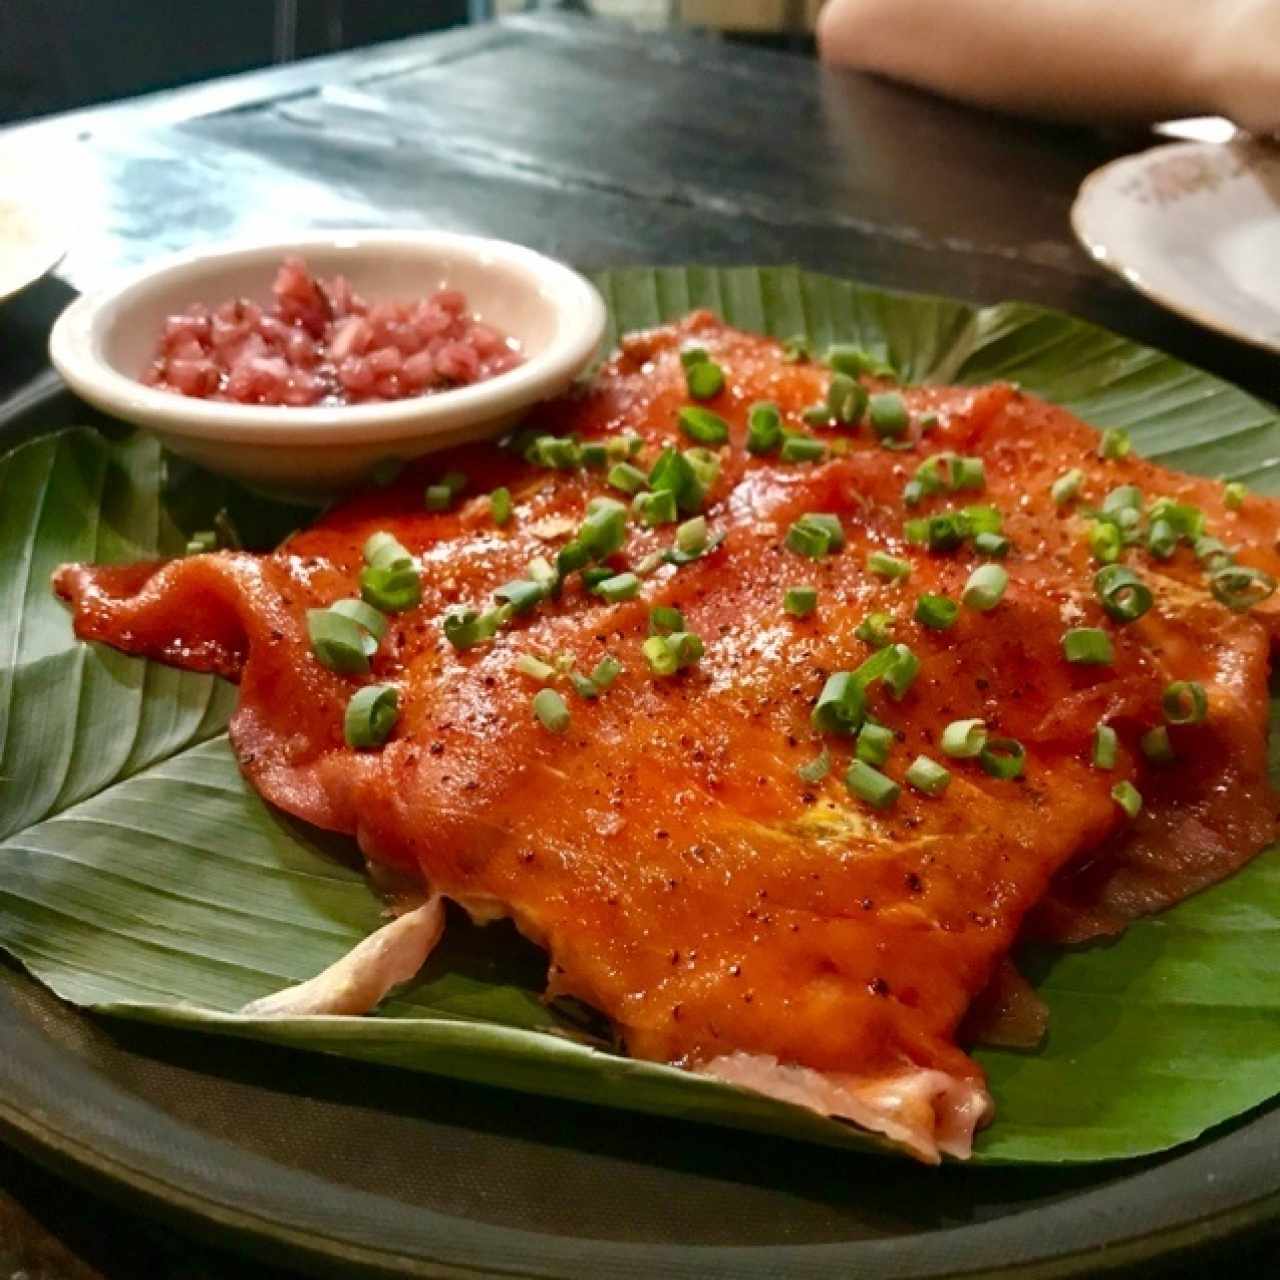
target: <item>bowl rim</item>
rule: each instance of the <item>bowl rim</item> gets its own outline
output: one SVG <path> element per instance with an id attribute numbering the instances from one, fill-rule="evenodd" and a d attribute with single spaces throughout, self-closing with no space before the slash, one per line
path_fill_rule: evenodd
<path id="1" fill-rule="evenodd" d="M 285 238 L 237 239 L 165 256 L 71 302 L 53 324 L 48 345 L 50 360 L 71 389 L 101 410 L 139 425 L 187 438 L 269 445 L 334 446 L 349 439 L 369 442 L 417 437 L 509 414 L 552 393 L 580 373 L 599 347 L 606 325 L 605 305 L 594 285 L 571 267 L 535 250 L 510 241 L 449 231 L 353 228 L 307 232 Z M 106 332 L 139 300 L 201 267 L 276 260 L 322 249 L 367 254 L 384 250 L 410 259 L 446 252 L 480 261 L 515 267 L 530 292 L 541 297 L 560 322 L 549 347 L 513 368 L 483 382 L 381 404 L 321 407 L 259 406 L 189 397 L 147 386 L 110 364 L 101 351 Z"/>

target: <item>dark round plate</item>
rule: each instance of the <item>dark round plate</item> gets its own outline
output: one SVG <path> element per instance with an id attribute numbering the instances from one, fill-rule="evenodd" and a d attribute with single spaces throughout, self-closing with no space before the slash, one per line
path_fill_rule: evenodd
<path id="1" fill-rule="evenodd" d="M 0 963 L 0 1132 L 50 1163 L 118 1197 L 265 1256 L 316 1269 L 411 1276 L 688 1277 L 888 1278 L 986 1275 L 1081 1276 L 1165 1258 L 1273 1220 L 1280 1208 L 1280 1109 L 1266 1109 L 1162 1159 L 1076 1168 L 921 1167 L 752 1135 L 497 1091 L 417 1074 L 89 1016 L 61 1004 L 12 965 Z M 46 426 L 85 419 L 83 408 L 43 379 L 0 411 L 0 448 Z"/>

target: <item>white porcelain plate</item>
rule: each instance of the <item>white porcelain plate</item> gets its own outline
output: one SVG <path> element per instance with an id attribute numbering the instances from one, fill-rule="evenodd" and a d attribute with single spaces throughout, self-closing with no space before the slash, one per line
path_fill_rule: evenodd
<path id="1" fill-rule="evenodd" d="M 50 181 L 47 156 L 43 165 L 29 152 L 8 144 L 0 148 L 0 301 L 6 298 L 42 277 L 60 261 L 66 250 L 65 222 L 56 184 Z"/>
<path id="2" fill-rule="evenodd" d="M 1204 325 L 1280 353 L 1280 146 L 1249 139 L 1220 144 L 1186 142 L 1162 146 L 1112 162 L 1087 177 L 1071 211 L 1075 233 L 1092 256 L 1152 299 Z"/>

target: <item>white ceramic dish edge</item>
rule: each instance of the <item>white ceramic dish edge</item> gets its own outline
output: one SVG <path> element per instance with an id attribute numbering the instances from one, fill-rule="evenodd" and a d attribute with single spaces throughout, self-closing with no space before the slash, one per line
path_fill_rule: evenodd
<path id="1" fill-rule="evenodd" d="M 388 457 L 407 458 L 502 431 L 533 404 L 565 390 L 593 359 L 605 329 L 605 305 L 593 285 L 568 267 L 521 245 L 457 232 L 327 231 L 280 240 L 228 244 L 167 259 L 73 302 L 56 321 L 48 343 L 52 362 L 75 392 L 102 411 L 155 432 L 171 449 L 210 468 L 272 492 L 317 495 L 359 483 L 377 462 Z M 289 254 L 301 254 L 319 275 L 348 274 L 357 290 L 372 298 L 418 298 L 445 284 L 463 289 L 474 312 L 520 342 L 526 359 L 520 366 L 488 381 L 435 394 L 370 406 L 308 407 L 253 406 L 189 398 L 143 385 L 137 378 L 147 362 L 165 316 L 195 301 L 218 302 L 237 295 L 266 301 L 275 267 Z"/>

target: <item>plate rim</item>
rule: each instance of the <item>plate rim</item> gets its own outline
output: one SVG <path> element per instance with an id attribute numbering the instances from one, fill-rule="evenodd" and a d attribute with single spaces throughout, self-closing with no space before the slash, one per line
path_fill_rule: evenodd
<path id="1" fill-rule="evenodd" d="M 212 1231 L 230 1232 L 219 1243 L 296 1266 L 354 1268 L 382 1275 L 447 1277 L 508 1276 L 577 1277 L 587 1262 L 602 1280 L 647 1276 L 659 1265 L 675 1280 L 788 1276 L 790 1280 L 819 1280 L 839 1276 L 944 1278 L 1089 1276 L 1193 1251 L 1280 1221 L 1280 1105 L 1249 1113 L 1129 1177 L 988 1221 L 872 1239 L 808 1245 L 659 1245 L 535 1233 L 417 1207 L 294 1169 L 192 1128 L 111 1081 L 84 1059 L 60 1047 L 0 988 L 0 1029 L 8 1033 L 5 1053 L 0 1053 L 0 1134 L 62 1171 L 121 1200 L 126 1191 L 145 1200 L 148 1212 L 174 1220 L 208 1240 Z M 155 1128 L 183 1133 L 201 1156 L 200 1167 L 232 1184 L 256 1168 L 269 1171 L 257 1190 L 285 1187 L 303 1212 L 299 1218 L 229 1203 L 176 1178 L 185 1162 L 161 1146 L 167 1159 L 148 1170 L 140 1135 Z M 317 1227 L 314 1203 L 379 1205 L 416 1225 L 413 1255 L 358 1236 L 359 1220 L 328 1213 Z M 1151 1185 L 1175 1184 L 1158 1202 L 1162 1207 L 1192 1204 L 1202 1210 L 1189 1220 L 1162 1223 L 1139 1211 L 1152 1202 Z M 473 1243 L 465 1258 L 427 1256 L 459 1238 Z M 67 394 L 56 381 L 32 398 L 41 400 Z M 515 1267 L 504 1244 L 513 1240 L 526 1261 Z M 1227 1193 L 1233 1168 L 1250 1189 Z M 121 1128 L 133 1161 L 110 1153 L 121 1146 Z M 101 1016 L 73 1007 L 74 1015 L 101 1022 Z M 444 1245 L 433 1234 L 441 1225 L 448 1231 Z M 17 982 L 36 982 L 18 966 Z"/>
<path id="2" fill-rule="evenodd" d="M 1090 259 L 1154 303 L 1209 330 L 1263 351 L 1280 355 L 1280 339 L 1270 340 L 1210 313 L 1154 285 L 1135 268 L 1116 258 L 1096 228 L 1089 225 L 1087 206 L 1097 198 L 1098 191 L 1122 172 L 1139 169 L 1157 156 L 1181 152 L 1220 151 L 1258 145 L 1256 139 L 1234 140 L 1219 143 L 1185 140 L 1164 143 L 1115 158 L 1090 171 L 1082 181 L 1071 204 L 1069 218 L 1073 234 Z"/>

